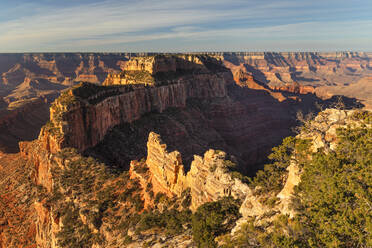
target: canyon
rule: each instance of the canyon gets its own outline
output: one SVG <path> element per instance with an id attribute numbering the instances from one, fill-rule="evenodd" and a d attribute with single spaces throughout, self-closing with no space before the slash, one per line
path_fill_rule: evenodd
<path id="1" fill-rule="evenodd" d="M 153 55 L 155 54 L 115 53 L 35 53 L 31 54 L 0 54 L 0 98 L 1 124 L 1 131 L 0 148 L 2 152 L 18 152 L 17 142 L 24 140 L 31 140 L 36 138 L 41 127 L 49 118 L 49 109 L 50 105 L 60 92 L 82 81 L 103 84 L 108 76 L 115 75 L 125 68 L 129 59 L 144 55 Z M 355 98 L 362 102 L 366 108 L 371 108 L 370 90 L 372 69 L 371 62 L 372 53 L 358 52 L 337 52 L 333 53 L 301 52 L 286 53 L 262 52 L 238 52 L 234 53 L 205 53 L 210 56 L 222 61 L 231 72 L 235 81 L 244 82 L 249 87 L 262 90 L 267 90 L 275 97 L 281 101 L 285 99 L 280 92 L 313 92 L 322 99 L 328 99 L 335 95 L 345 95 L 350 98 Z M 25 111 L 29 105 L 39 104 L 44 101 L 42 109 L 35 116 Z M 26 134 L 19 128 L 12 129 L 12 125 L 23 125 L 21 123 L 26 127 L 30 124 L 36 126 Z"/>
<path id="2" fill-rule="evenodd" d="M 73 55 L 16 55 L 23 62 L 14 67 L 5 63 L 10 69 L 3 73 L 2 83 L 12 91 L 4 91 L 4 115 L 0 124 L 3 130 L 9 130 L 2 135 L 4 151 L 8 143 L 35 139 L 38 126 L 43 124 L 36 140 L 19 142 L 20 154 L 4 154 L 0 169 L 8 179 L 12 159 L 19 161 L 18 173 L 31 185 L 39 185 L 39 189 L 14 209 L 35 209 L 27 223 L 20 232 L 32 236 L 29 247 L 62 247 L 72 243 L 74 238 L 85 237 L 86 247 L 115 247 L 130 238 L 137 246 L 143 246 L 149 237 L 136 234 L 133 226 L 123 228 L 134 214 L 155 209 L 161 212 L 166 208 L 181 211 L 188 209 L 194 212 L 202 205 L 226 197 L 232 197 L 242 202 L 240 209 L 243 223 L 253 216 L 264 216 L 273 211 L 293 215 L 288 202 L 299 179 L 295 164 L 291 165 L 284 188 L 277 196 L 281 201 L 274 209 L 264 206 L 242 174 L 254 176 L 266 161 L 272 147 L 280 144 L 283 138 L 292 134 L 291 127 L 298 125 L 295 113 L 317 111 L 316 105 L 332 106 L 334 100 L 329 89 L 322 91 L 326 87 L 339 87 L 328 83 L 347 71 L 343 80 L 361 80 L 364 87 L 369 88 L 369 80 L 362 79 L 371 72 L 370 53 L 336 53 L 332 54 L 304 53 L 214 53 L 210 54 L 135 56 L 128 54 L 113 55 L 109 54 Z M 326 127 L 327 142 L 334 143 L 336 127 L 356 122 L 349 120 L 355 111 L 328 110 L 324 112 L 330 123 L 319 117 L 315 120 Z M 2 220 L 0 232 L 0 247 L 17 244 L 9 235 L 14 229 L 14 224 Z M 184 234 L 172 238 L 155 236 L 164 247 L 188 236 L 186 227 Z M 323 141 L 314 133 L 301 135 L 315 144 L 314 150 L 320 149 Z M 13 125 L 23 119 L 31 123 L 35 122 L 28 134 L 22 133 L 22 128 Z M 351 93 L 345 107 L 361 106 Z M 61 58 L 75 62 L 70 68 L 59 67 Z M 2 204 L 14 204 L 10 201 L 20 193 L 13 190 Z M 40 87 L 40 82 L 47 82 L 59 86 L 53 89 Z M 18 83 L 20 70 L 25 75 L 23 83 Z M 25 85 L 37 90 L 18 91 Z M 43 77 L 47 70 L 56 76 Z M 4 213 L 13 219 L 17 213 Z M 43 69 L 36 73 L 29 73 L 36 68 Z M 184 247 L 193 247 L 190 242 Z M 320 91 L 324 99 L 318 97 Z"/>

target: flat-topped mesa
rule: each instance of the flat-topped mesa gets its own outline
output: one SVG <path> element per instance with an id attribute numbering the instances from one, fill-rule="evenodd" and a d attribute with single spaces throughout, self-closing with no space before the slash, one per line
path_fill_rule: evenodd
<path id="1" fill-rule="evenodd" d="M 163 68 L 166 61 L 175 61 L 180 64 L 182 60 L 186 64 L 183 68 L 182 75 L 175 80 L 156 84 L 151 86 L 146 86 L 142 83 L 119 85 L 101 86 L 88 83 L 82 83 L 63 93 L 52 105 L 50 109 L 50 121 L 42 129 L 40 133 L 39 138 L 46 149 L 52 153 L 56 152 L 65 147 L 72 147 L 81 152 L 98 144 L 104 137 L 107 132 L 113 127 L 123 123 L 129 123 L 139 119 L 145 114 L 151 112 L 162 112 L 166 109 L 172 107 L 185 107 L 187 98 L 199 98 L 208 99 L 227 96 L 224 78 L 213 71 L 216 68 L 209 65 L 210 69 L 203 65 L 203 69 L 194 74 L 195 70 L 188 71 L 186 68 L 191 68 L 200 66 L 193 62 L 199 60 L 195 58 L 184 61 L 181 57 L 172 58 L 165 57 L 165 60 L 160 59 L 162 61 L 162 66 L 156 64 L 155 68 Z M 158 72 L 155 78 L 159 81 L 162 76 L 167 80 L 169 75 L 165 74 L 159 75 L 159 71 L 166 69 L 156 69 Z M 204 61 L 208 61 L 208 57 L 203 57 Z M 157 57 L 152 57 L 155 62 Z M 182 70 L 176 70 L 176 74 Z M 147 71 L 141 71 L 143 74 Z"/>
<path id="2" fill-rule="evenodd" d="M 144 57 L 136 57 L 124 63 L 122 72 L 117 74 L 109 74 L 103 85 L 122 85 L 133 84 L 156 85 L 162 85 L 176 82 L 192 75 L 216 73 L 221 73 L 229 71 L 222 65 L 221 61 L 220 61 L 208 56 L 202 55 L 188 55 L 186 54 L 182 55 L 160 55 Z"/>
<path id="3" fill-rule="evenodd" d="M 231 196 L 242 200 L 251 192 L 247 184 L 243 183 L 239 179 L 235 178 L 231 172 L 231 168 L 234 164 L 229 160 L 227 160 L 226 152 L 209 149 L 203 157 L 195 155 L 189 172 L 185 175 L 184 167 L 182 161 L 181 154 L 177 151 L 169 152 L 166 145 L 158 134 L 150 132 L 147 145 L 148 151 L 146 162 L 151 174 L 151 179 L 154 193 L 164 193 L 170 196 L 176 196 L 180 197 L 185 190 L 190 188 L 191 198 L 191 204 L 190 209 L 195 210 L 201 205 L 207 202 L 215 201 L 224 196 Z M 135 166 L 134 162 L 131 166 Z"/>
<path id="4" fill-rule="evenodd" d="M 175 72 L 178 70 L 184 70 L 201 69 L 205 68 L 203 60 L 207 56 L 195 55 L 190 55 L 184 54 L 186 55 L 172 55 L 168 56 L 166 55 L 161 55 L 145 57 L 137 57 L 130 60 L 125 63 L 124 67 L 124 71 L 146 71 L 153 75 L 155 75 L 160 72 L 169 72 L 171 71 Z"/>

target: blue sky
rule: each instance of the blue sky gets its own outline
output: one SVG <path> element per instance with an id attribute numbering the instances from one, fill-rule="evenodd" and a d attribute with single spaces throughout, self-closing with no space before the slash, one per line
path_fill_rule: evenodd
<path id="1" fill-rule="evenodd" d="M 105 0 L 0 0 L 0 52 L 173 52 L 213 51 L 372 51 L 372 0 Z"/>

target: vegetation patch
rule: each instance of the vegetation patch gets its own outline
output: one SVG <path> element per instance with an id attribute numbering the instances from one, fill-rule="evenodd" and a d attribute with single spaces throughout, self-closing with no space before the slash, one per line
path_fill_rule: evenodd
<path id="1" fill-rule="evenodd" d="M 215 241 L 216 237 L 225 233 L 229 231 L 234 226 L 236 221 L 240 216 L 239 212 L 240 202 L 236 200 L 231 197 L 226 197 L 218 201 L 206 203 L 199 207 L 192 217 L 192 224 L 193 238 L 198 247 L 217 247 L 217 243 Z"/>
<path id="2" fill-rule="evenodd" d="M 295 196 L 292 202 L 292 207 L 297 211 L 297 215 L 291 219 L 285 215 L 276 216 L 272 222 L 258 221 L 252 218 L 243 226 L 234 238 L 227 236 L 224 241 L 226 247 L 346 247 L 372 247 L 372 190 L 372 127 L 363 126 L 358 128 L 342 128 L 337 130 L 338 143 L 336 149 L 329 152 L 321 150 L 315 153 L 309 153 L 307 141 L 299 141 L 292 138 L 285 139 L 282 145 L 274 149 L 271 158 L 275 158 L 275 162 L 266 168 L 253 179 L 252 185 L 261 187 L 263 192 L 267 193 L 271 191 L 278 192 L 283 185 L 274 180 L 284 174 L 283 170 L 292 158 L 296 157 L 302 171 L 300 184 L 295 188 Z M 266 205 L 275 204 L 276 199 L 268 197 Z"/>
<path id="3" fill-rule="evenodd" d="M 250 185 L 253 189 L 257 187 L 256 194 L 260 194 L 264 193 L 273 192 L 276 194 L 283 188 L 287 178 L 287 167 L 290 165 L 291 161 L 295 162 L 300 166 L 307 160 L 310 145 L 310 141 L 308 140 L 297 139 L 293 137 L 286 137 L 281 145 L 272 149 L 273 152 L 267 157 L 272 160 L 272 163 L 265 165 L 263 170 L 258 171 L 256 175 L 253 179 L 250 179 Z"/>

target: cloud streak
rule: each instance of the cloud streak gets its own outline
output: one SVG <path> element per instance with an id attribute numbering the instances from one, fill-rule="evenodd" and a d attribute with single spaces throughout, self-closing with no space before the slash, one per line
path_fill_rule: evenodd
<path id="1" fill-rule="evenodd" d="M 247 49 L 247 45 L 251 44 L 253 48 L 256 43 L 263 40 L 268 44 L 266 50 L 275 50 L 275 42 L 288 40 L 288 44 L 301 41 L 308 43 L 312 41 L 318 42 L 326 40 L 330 42 L 345 38 L 349 35 L 354 35 L 356 48 L 360 47 L 360 40 L 372 40 L 372 34 L 367 30 L 372 30 L 372 18 L 344 20 L 335 18 L 343 14 L 344 8 L 334 8 L 334 17 L 328 12 L 328 20 L 324 15 L 327 11 L 318 0 L 314 0 L 312 5 L 301 3 L 297 1 L 280 1 L 206 0 L 202 1 L 190 0 L 163 0 L 117 1 L 110 0 L 102 2 L 59 8 L 48 5 L 27 5 L 32 11 L 19 17 L 0 22 L 0 52 L 45 51 L 117 51 L 124 49 L 137 49 L 134 43 L 138 43 L 137 51 L 153 51 L 164 49 L 151 41 L 164 40 L 164 46 L 173 51 L 188 49 L 181 42 L 189 41 L 192 47 L 206 50 L 204 43 L 208 41 L 216 41 L 209 44 L 213 49 L 224 50 L 239 49 L 239 39 L 241 49 Z M 300 43 L 294 50 L 302 48 Z M 359 12 L 359 16 L 363 16 L 363 12 Z M 363 6 L 356 6 L 357 10 Z"/>

